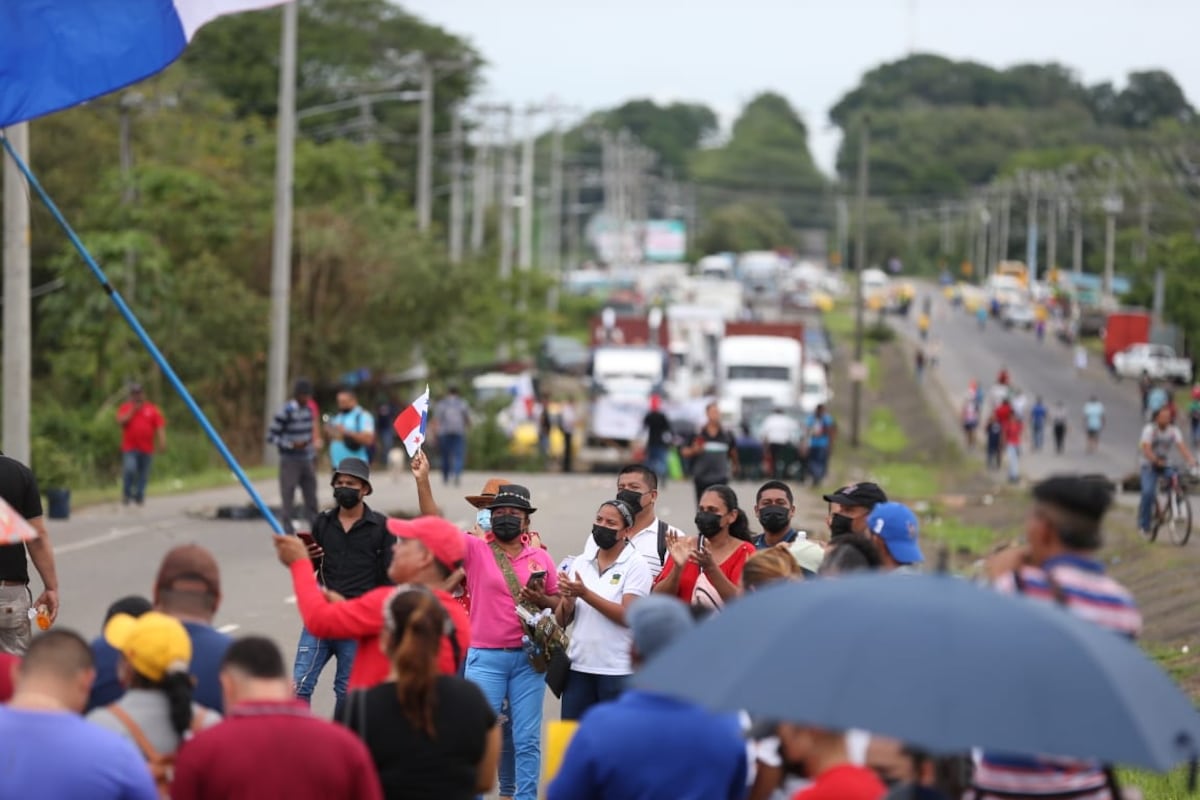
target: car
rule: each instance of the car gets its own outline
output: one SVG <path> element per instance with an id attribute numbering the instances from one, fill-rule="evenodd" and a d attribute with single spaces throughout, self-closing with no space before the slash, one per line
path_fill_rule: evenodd
<path id="1" fill-rule="evenodd" d="M 1132 345 L 1114 355 L 1112 362 L 1114 373 L 1120 378 L 1139 378 L 1144 375 L 1156 380 L 1171 380 L 1181 384 L 1192 383 L 1193 367 L 1190 359 L 1177 357 L 1173 348 L 1167 345 L 1144 343 Z"/>
<path id="2" fill-rule="evenodd" d="M 1001 319 L 1005 326 L 1011 328 L 1017 327 L 1026 329 L 1032 328 L 1036 320 L 1034 309 L 1026 303 L 1009 302 L 1002 308 Z"/>

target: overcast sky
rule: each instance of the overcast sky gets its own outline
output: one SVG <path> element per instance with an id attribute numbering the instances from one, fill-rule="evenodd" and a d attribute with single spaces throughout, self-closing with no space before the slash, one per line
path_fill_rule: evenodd
<path id="1" fill-rule="evenodd" d="M 1186 0 L 803 0 L 407 0 L 402 7 L 471 40 L 490 64 L 486 71 L 488 100 L 524 103 L 552 99 L 590 111 L 635 98 L 702 101 L 718 112 L 726 125 L 750 97 L 767 88 L 785 94 L 809 125 L 811 147 L 821 168 L 831 172 L 839 137 L 828 122 L 828 110 L 870 67 L 905 56 L 912 49 L 1004 67 L 1017 63 L 1057 61 L 1073 68 L 1088 84 L 1109 80 L 1121 86 L 1128 71 L 1159 67 L 1173 74 L 1194 105 L 1200 98 L 1200 2 Z"/>

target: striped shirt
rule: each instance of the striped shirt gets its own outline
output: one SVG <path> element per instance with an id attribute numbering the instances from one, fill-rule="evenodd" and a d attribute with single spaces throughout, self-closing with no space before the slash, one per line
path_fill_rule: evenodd
<path id="1" fill-rule="evenodd" d="M 1042 567 L 1022 567 L 1018 576 L 1012 573 L 1001 576 L 993 585 L 996 590 L 1007 594 L 1020 593 L 1043 602 L 1062 604 L 1073 614 L 1131 639 L 1141 634 L 1142 617 L 1131 594 L 1124 586 L 1105 574 L 1102 563 L 1074 555 L 1065 555 L 1047 560 Z M 1095 762 L 990 753 L 984 754 L 975 767 L 974 784 L 980 791 L 980 800 L 1014 796 L 1035 797 L 1044 796 L 1069 797 L 1075 800 L 1110 800 L 1106 777 L 1100 765 Z"/>
<path id="2" fill-rule="evenodd" d="M 312 459 L 315 454 L 312 443 L 314 422 L 312 412 L 308 404 L 302 404 L 293 399 L 288 401 L 275 417 L 268 432 L 267 441 L 276 445 L 281 455 L 286 457 Z M 295 444 L 305 444 L 303 448 L 296 448 Z"/>

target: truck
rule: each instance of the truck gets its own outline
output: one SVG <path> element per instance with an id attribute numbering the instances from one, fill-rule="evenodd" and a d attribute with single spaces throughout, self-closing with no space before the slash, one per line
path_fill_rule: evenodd
<path id="1" fill-rule="evenodd" d="M 767 412 L 773 407 L 792 408 L 800 405 L 803 391 L 803 325 L 790 323 L 742 323 L 727 323 L 724 337 L 718 345 L 717 374 L 718 403 L 724 424 L 731 425 L 746 422 Z"/>
<path id="2" fill-rule="evenodd" d="M 1119 377 L 1140 378 L 1143 374 L 1155 380 L 1171 380 L 1183 385 L 1192 382 L 1193 370 L 1191 361 L 1185 358 L 1177 357 L 1173 348 L 1167 345 L 1144 343 L 1138 343 L 1114 354 L 1112 362 L 1114 373 Z"/>
<path id="3" fill-rule="evenodd" d="M 649 409 L 652 395 L 661 395 L 668 371 L 667 350 L 651 345 L 602 345 L 593 348 L 589 372 L 591 395 L 583 456 L 593 467 L 604 464 L 628 462 L 631 458 L 633 446 L 640 436 L 644 419 Z"/>
<path id="4" fill-rule="evenodd" d="M 1113 365 L 1116 354 L 1136 344 L 1142 344 L 1150 341 L 1151 327 L 1151 315 L 1145 311 L 1132 310 L 1109 313 L 1105 319 L 1104 330 L 1104 355 L 1106 364 Z"/>
<path id="5" fill-rule="evenodd" d="M 608 345 L 629 346 L 653 346 L 665 349 L 669 346 L 669 336 L 666 325 L 661 323 L 661 312 L 659 312 L 660 323 L 655 327 L 651 325 L 650 315 L 640 314 L 621 314 L 611 313 L 607 311 L 592 318 L 590 328 L 591 346 L 596 347 Z"/>

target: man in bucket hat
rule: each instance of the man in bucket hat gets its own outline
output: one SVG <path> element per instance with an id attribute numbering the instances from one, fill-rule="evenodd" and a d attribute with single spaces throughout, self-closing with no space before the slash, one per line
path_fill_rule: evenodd
<path id="1" fill-rule="evenodd" d="M 368 507 L 364 500 L 372 491 L 369 465 L 362 458 L 348 457 L 338 464 L 331 480 L 336 506 L 320 513 L 314 522 L 312 533 L 313 546 L 310 554 L 316 564 L 317 578 L 328 594 L 345 599 L 353 599 L 387 583 L 392 539 L 387 530 L 387 518 Z M 340 710 L 355 657 L 356 643 L 354 639 L 323 639 L 302 628 L 294 668 L 294 679 L 297 697 L 309 703 L 321 672 L 331 657 L 337 659 L 334 690 L 337 701 L 336 709 Z"/>

